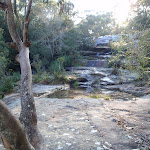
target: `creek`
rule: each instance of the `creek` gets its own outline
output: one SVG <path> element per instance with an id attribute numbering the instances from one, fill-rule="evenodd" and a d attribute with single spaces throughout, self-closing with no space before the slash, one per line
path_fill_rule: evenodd
<path id="1" fill-rule="evenodd" d="M 83 58 L 82 61 L 83 65 L 79 67 L 72 67 L 66 68 L 67 72 L 70 76 L 75 76 L 73 77 L 77 79 L 74 81 L 78 81 L 78 83 L 79 89 L 83 89 L 87 91 L 88 92 L 98 91 L 104 93 L 109 93 L 115 91 L 113 90 L 117 90 L 121 91 L 120 89 L 123 85 L 126 86 L 125 84 L 130 83 L 138 78 L 138 74 L 129 72 L 128 70 L 117 70 L 118 74 L 114 74 L 114 69 L 109 67 L 108 62 L 109 64 L 109 61 L 112 56 L 112 51 L 110 47 L 108 46 L 100 46 L 96 48 L 92 48 L 91 50 L 86 51 L 82 51 Z"/>

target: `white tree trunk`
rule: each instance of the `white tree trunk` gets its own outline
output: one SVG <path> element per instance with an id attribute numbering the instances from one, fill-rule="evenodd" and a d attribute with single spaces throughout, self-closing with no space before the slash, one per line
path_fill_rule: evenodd
<path id="1" fill-rule="evenodd" d="M 32 74 L 31 67 L 29 59 L 29 48 L 23 45 L 19 53 L 19 61 L 21 69 L 21 109 L 20 120 L 23 125 L 24 126 L 26 131 L 29 138 L 30 143 L 34 146 L 36 150 L 40 150 L 42 149 L 41 147 L 43 142 L 42 137 L 39 131 L 38 132 L 37 123 L 37 117 L 35 105 L 34 99 L 32 91 Z"/>

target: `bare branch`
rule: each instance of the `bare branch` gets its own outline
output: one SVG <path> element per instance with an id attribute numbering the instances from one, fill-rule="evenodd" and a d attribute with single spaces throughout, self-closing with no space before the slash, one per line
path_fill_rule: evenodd
<path id="1" fill-rule="evenodd" d="M 6 43 L 10 46 L 9 47 L 18 51 L 19 51 L 19 50 L 16 43 L 12 42 L 10 42 Z"/>
<path id="2" fill-rule="evenodd" d="M 26 14 L 25 19 L 25 20 L 29 18 L 31 8 L 32 4 L 32 0 L 30 0 L 28 5 Z"/>
<path id="3" fill-rule="evenodd" d="M 14 0 L 14 12 L 20 27 L 21 31 L 23 31 L 22 23 L 18 15 L 17 7 L 16 2 L 16 0 Z"/>
<path id="4" fill-rule="evenodd" d="M 29 47 L 31 44 L 31 42 L 28 42 L 28 35 L 29 21 L 30 23 L 29 17 L 31 9 L 32 4 L 32 0 L 29 0 L 29 1 L 28 5 L 27 10 L 24 21 L 24 25 L 23 38 L 23 42 L 25 46 Z"/>

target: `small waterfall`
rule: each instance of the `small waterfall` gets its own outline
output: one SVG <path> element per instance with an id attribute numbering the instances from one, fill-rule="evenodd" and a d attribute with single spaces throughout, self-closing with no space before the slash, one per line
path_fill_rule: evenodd
<path id="1" fill-rule="evenodd" d="M 101 67 L 105 68 L 108 67 L 108 60 L 106 59 L 100 59 L 98 60 L 88 60 L 86 64 L 86 67 Z"/>

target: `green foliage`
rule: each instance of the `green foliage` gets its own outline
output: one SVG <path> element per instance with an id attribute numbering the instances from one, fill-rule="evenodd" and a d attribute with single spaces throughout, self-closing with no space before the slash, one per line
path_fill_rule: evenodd
<path id="1" fill-rule="evenodd" d="M 138 32 L 136 36 L 138 36 L 138 40 L 130 40 L 129 44 L 128 42 L 128 47 L 126 53 L 125 52 L 126 56 L 126 59 L 128 63 L 126 63 L 128 68 L 131 70 L 138 72 L 141 76 L 141 78 L 145 78 L 145 79 L 147 78 L 147 74 L 150 68 L 150 47 L 149 43 L 150 33 L 150 28 L 149 30 L 141 31 L 143 32 Z"/>
<path id="2" fill-rule="evenodd" d="M 106 95 L 105 100 L 111 100 L 110 96 L 107 96 Z"/>
<path id="3" fill-rule="evenodd" d="M 31 22 L 30 27 L 30 31 L 29 35 L 31 40 L 32 38 L 33 43 L 31 47 L 31 59 L 34 59 L 34 56 L 38 54 L 43 66 L 46 68 L 49 68 L 49 64 L 54 62 L 57 58 L 62 57 L 67 57 L 64 63 L 65 66 L 69 66 L 76 63 L 78 61 L 76 61 L 79 57 L 79 41 L 78 34 L 76 29 L 74 29 L 73 24 L 72 18 L 71 18 L 73 14 L 72 5 L 67 3 L 67 7 L 64 8 L 67 10 L 64 10 L 63 14 L 59 15 L 59 10 L 56 1 L 49 1 L 47 6 L 43 5 L 39 6 L 38 2 L 34 7 L 35 7 L 33 14 L 34 12 L 34 20 Z"/>
<path id="4" fill-rule="evenodd" d="M 140 77 L 141 78 L 147 80 L 149 79 L 150 61 L 150 47 L 149 43 L 150 35 L 150 29 L 149 29 L 138 32 L 133 33 L 135 34 L 127 34 L 123 36 L 123 40 L 120 42 L 116 44 L 116 42 L 114 43 L 112 43 L 112 47 L 114 50 L 114 55 L 111 59 L 109 63 L 109 65 L 114 67 L 114 70 L 117 70 L 117 68 L 124 68 L 128 69 L 132 72 L 136 72 L 139 73 Z"/>
<path id="5" fill-rule="evenodd" d="M 9 74 L 9 76 L 5 76 L 1 78 L 0 83 L 0 98 L 3 98 L 4 94 L 6 94 L 12 92 L 13 92 L 14 87 L 16 82 L 20 80 L 20 73 L 16 72 L 14 73 L 12 73 L 14 74 L 10 76 Z"/>
<path id="6" fill-rule="evenodd" d="M 112 58 L 110 62 L 110 66 L 113 66 L 115 71 L 117 68 L 121 68 L 128 69 L 132 72 L 136 72 L 139 73 L 140 77 L 139 76 L 140 79 L 149 80 L 150 78 L 150 44 L 149 46 L 150 40 L 150 1 L 148 0 L 137 0 L 137 1 L 132 14 L 133 18 L 130 18 L 129 23 L 125 31 L 125 33 L 122 37 L 122 41 L 118 42 L 112 43 L 112 49 L 114 49 L 114 53 Z"/>
<path id="7" fill-rule="evenodd" d="M 33 59 L 32 65 L 36 70 L 37 71 L 35 75 L 32 77 L 34 77 L 33 81 L 35 82 L 33 83 L 40 83 L 47 84 L 51 82 L 51 78 L 49 73 L 43 70 L 42 66 L 42 62 L 39 57 L 39 54 L 38 54 L 34 56 Z"/>
<path id="8" fill-rule="evenodd" d="M 106 100 L 111 100 L 111 99 L 109 95 L 101 94 L 100 94 L 95 93 L 91 95 L 90 98 L 92 98 L 97 99 L 102 98 Z"/>
<path id="9" fill-rule="evenodd" d="M 91 95 L 90 98 L 92 98 L 96 99 L 103 98 L 99 95 L 95 94 L 93 95 Z"/>
<path id="10" fill-rule="evenodd" d="M 9 59 L 7 58 L 9 54 L 9 51 L 4 41 L 3 35 L 3 31 L 0 27 L 0 80 L 2 76 L 3 77 L 6 73 L 6 70 L 9 63 Z"/>
<path id="11" fill-rule="evenodd" d="M 39 75 L 43 72 L 42 69 L 42 62 L 39 57 L 39 54 L 37 54 L 33 56 L 33 61 L 31 65 L 36 69 L 38 75 Z"/>
<path id="12" fill-rule="evenodd" d="M 87 44 L 88 39 L 87 39 L 88 37 L 91 42 L 93 38 L 105 35 L 110 35 L 112 30 L 114 26 L 114 20 L 111 13 L 106 13 L 104 14 L 92 15 L 88 15 L 84 20 L 83 19 L 79 25 L 79 30 L 81 34 L 82 35 L 83 35 L 86 41 Z"/>
<path id="13" fill-rule="evenodd" d="M 130 19 L 128 28 L 133 30 L 137 30 L 140 31 L 145 30 L 150 28 L 150 14 L 149 16 L 150 12 L 150 1 L 148 0 L 137 0 L 136 4 L 134 8 L 134 10 L 132 16 L 134 16 L 134 17 Z"/>
<path id="14" fill-rule="evenodd" d="M 75 81 L 72 85 L 73 88 L 77 89 L 79 86 L 79 82 L 77 81 Z"/>
<path id="15" fill-rule="evenodd" d="M 64 67 L 65 57 L 60 57 L 58 58 L 54 61 L 52 62 L 50 67 L 50 71 L 54 76 L 55 78 L 64 77 L 65 75 L 65 71 Z"/>
<path id="16" fill-rule="evenodd" d="M 113 48 L 113 57 L 110 58 L 108 66 L 113 68 L 113 73 L 117 75 L 118 73 L 118 68 L 125 68 L 125 63 L 124 61 L 125 57 L 125 53 L 127 48 L 126 44 L 124 40 L 120 40 L 122 41 L 111 42 L 110 45 L 112 50 Z"/>
<path id="17" fill-rule="evenodd" d="M 65 56 L 65 61 L 64 65 L 67 66 L 73 66 L 78 65 L 79 61 L 77 60 L 81 59 L 80 51 L 81 47 L 82 44 L 78 41 L 82 41 L 81 36 L 78 32 L 78 29 L 77 28 L 73 28 L 67 32 L 65 38 L 64 37 L 64 42 L 61 53 L 60 54 L 61 56 Z"/>
<path id="18" fill-rule="evenodd" d="M 45 71 L 40 74 L 35 74 L 33 77 L 33 82 L 36 83 L 49 84 L 52 82 L 52 77 L 51 79 L 50 74 Z"/>

